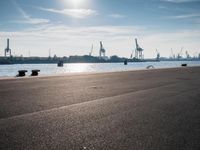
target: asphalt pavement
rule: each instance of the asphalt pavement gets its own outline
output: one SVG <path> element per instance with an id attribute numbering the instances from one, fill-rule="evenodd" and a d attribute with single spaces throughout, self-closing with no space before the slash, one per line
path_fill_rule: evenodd
<path id="1" fill-rule="evenodd" d="M 48 77 L 24 78 L 10 79 L 0 80 L 0 149 L 5 150 L 9 149 L 40 150 L 58 149 L 75 150 L 175 150 L 200 150 L 200 67 L 184 67 L 182 68 L 145 70 L 109 73 L 87 74 L 81 74 L 60 76 Z"/>

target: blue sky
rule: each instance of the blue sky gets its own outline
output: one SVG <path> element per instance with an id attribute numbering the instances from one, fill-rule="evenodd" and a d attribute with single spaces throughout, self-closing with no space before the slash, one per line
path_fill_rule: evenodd
<path id="1" fill-rule="evenodd" d="M 31 56 L 47 56 L 51 48 L 51 53 L 58 56 L 81 55 L 88 54 L 90 50 L 91 45 L 94 44 L 94 55 L 98 55 L 99 47 L 99 41 L 103 41 L 107 56 L 116 55 L 130 57 L 132 51 L 135 47 L 134 38 L 138 38 L 140 46 L 145 50 L 144 54 L 146 58 L 155 57 L 155 50 L 158 49 L 162 56 L 167 56 L 171 55 L 171 48 L 174 53 L 178 53 L 182 47 L 192 55 L 197 55 L 200 51 L 200 0 L 41 0 L 0 0 L 0 55 L 2 55 L 6 46 L 6 38 L 11 38 L 11 48 L 14 55 L 22 55 L 27 56 L 31 53 Z"/>

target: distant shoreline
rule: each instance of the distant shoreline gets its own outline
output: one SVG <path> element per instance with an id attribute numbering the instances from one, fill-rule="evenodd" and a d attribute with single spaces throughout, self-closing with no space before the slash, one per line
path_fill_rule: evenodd
<path id="1" fill-rule="evenodd" d="M 182 62 L 182 61 L 186 62 L 184 61 L 189 62 L 195 62 L 200 61 L 200 59 L 196 60 L 197 59 L 193 60 L 159 60 L 161 61 L 153 60 L 137 61 L 128 61 L 128 63 L 134 63 L 149 62 L 171 62 L 175 61 L 173 62 L 177 61 Z M 26 62 L 10 63 L 1 63 L 0 61 L 0 65 L 11 65 L 26 64 L 34 64 L 32 65 L 36 64 L 34 65 L 39 64 L 57 64 L 57 62 L 32 62 L 34 63 Z M 114 62 L 110 62 L 106 61 L 108 62 L 64 62 L 64 64 L 75 64 L 82 63 L 89 64 L 93 63 L 95 64 L 110 63 L 124 63 L 124 61 Z"/>
<path id="2" fill-rule="evenodd" d="M 105 57 L 107 58 L 102 58 L 94 56 L 90 56 L 87 55 L 83 56 L 78 56 L 60 57 L 55 57 L 57 56 L 51 57 L 0 57 L 0 65 L 19 64 L 56 64 L 60 61 L 62 61 L 64 63 L 123 63 L 124 61 L 133 62 L 150 62 L 169 61 L 200 61 L 200 58 L 193 58 L 185 59 L 187 58 L 176 59 L 166 58 L 162 57 L 158 59 L 154 58 L 150 59 L 142 59 L 142 60 L 134 58 L 131 59 L 129 58 L 114 56 L 109 57 L 111 58 Z"/>

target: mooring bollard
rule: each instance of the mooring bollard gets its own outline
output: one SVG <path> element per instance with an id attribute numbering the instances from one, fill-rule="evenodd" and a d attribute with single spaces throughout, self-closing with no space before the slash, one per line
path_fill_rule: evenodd
<path id="1" fill-rule="evenodd" d="M 22 77 L 26 75 L 27 70 L 19 70 L 18 73 L 17 77 Z"/>
<path id="2" fill-rule="evenodd" d="M 32 70 L 32 72 L 31 76 L 38 76 L 38 72 L 40 72 L 40 70 Z"/>
<path id="3" fill-rule="evenodd" d="M 185 67 L 187 66 L 187 64 L 183 64 L 180 66 Z"/>

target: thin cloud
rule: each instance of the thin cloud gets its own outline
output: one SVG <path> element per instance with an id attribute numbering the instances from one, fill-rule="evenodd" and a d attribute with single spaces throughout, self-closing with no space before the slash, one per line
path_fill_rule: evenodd
<path id="1" fill-rule="evenodd" d="M 109 17 L 118 19 L 127 17 L 125 16 L 124 15 L 115 13 L 116 14 L 110 14 Z"/>
<path id="2" fill-rule="evenodd" d="M 170 19 L 185 19 L 197 17 L 200 17 L 200 14 L 187 14 L 183 15 L 180 15 L 167 17 Z"/>
<path id="3" fill-rule="evenodd" d="M 49 20 L 47 19 L 31 18 L 24 20 L 17 20 L 13 22 L 18 23 L 32 24 L 34 25 L 39 24 L 44 24 L 49 23 Z"/>
<path id="4" fill-rule="evenodd" d="M 21 14 L 24 19 L 25 20 L 17 20 L 13 22 L 18 23 L 35 24 L 33 25 L 37 24 L 44 24 L 49 23 L 49 20 L 48 19 L 38 18 L 33 18 L 24 11 L 14 0 L 14 5 L 15 5 L 17 9 Z"/>
<path id="5" fill-rule="evenodd" d="M 200 2 L 200 0 L 162 0 L 162 1 L 174 3 L 181 3 L 194 2 Z"/>
<path id="6" fill-rule="evenodd" d="M 55 13 L 61 14 L 75 18 L 83 19 L 88 17 L 98 15 L 97 11 L 96 10 L 88 9 L 62 9 L 62 10 L 47 8 L 40 8 L 42 7 L 38 8 L 41 10 L 50 12 Z"/>

